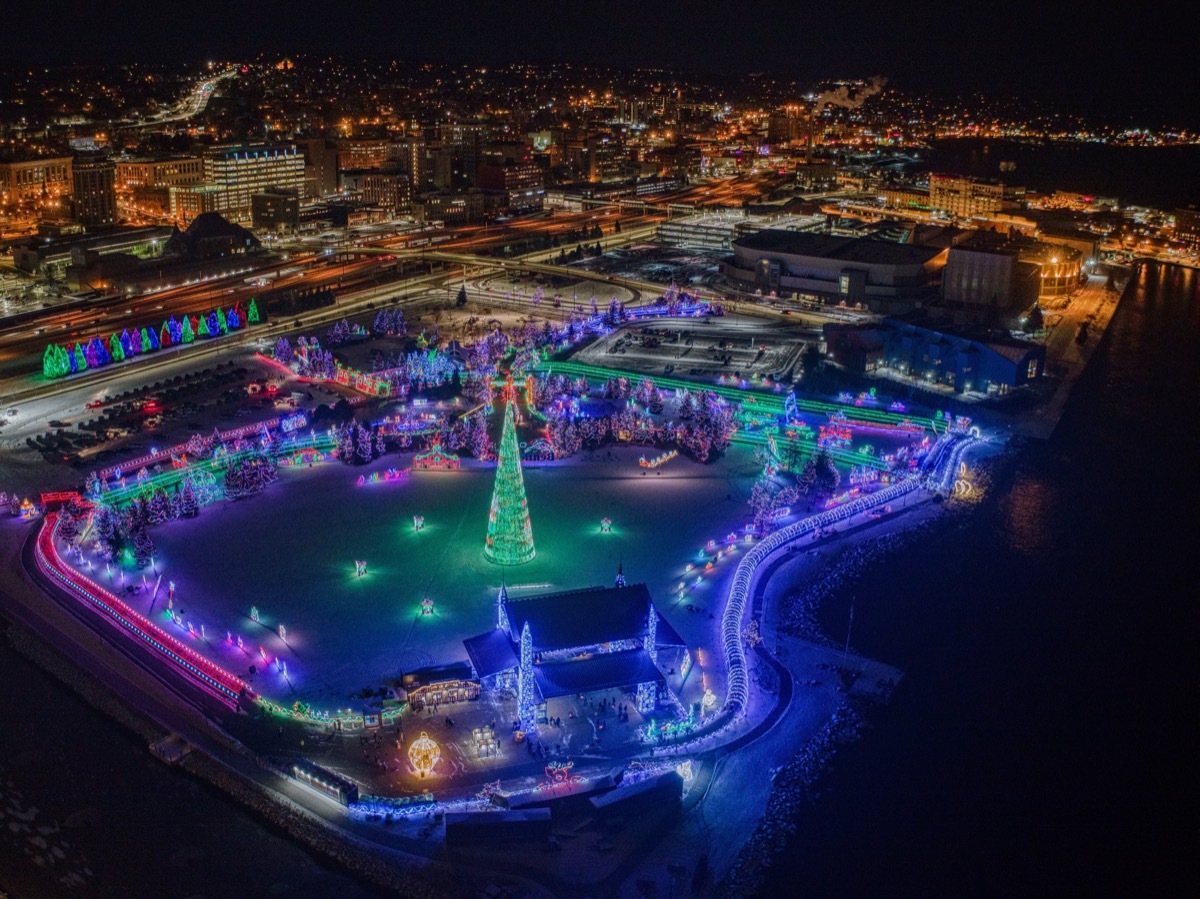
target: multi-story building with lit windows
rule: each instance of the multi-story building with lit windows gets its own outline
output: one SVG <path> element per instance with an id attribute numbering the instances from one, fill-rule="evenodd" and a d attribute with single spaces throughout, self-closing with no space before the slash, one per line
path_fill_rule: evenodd
<path id="1" fill-rule="evenodd" d="M 198 156 L 178 156 L 165 158 L 131 157 L 116 160 L 116 184 L 118 189 L 132 191 L 142 188 L 159 187 L 191 184 L 201 182 L 204 177 L 203 159 Z"/>
<path id="2" fill-rule="evenodd" d="M 998 182 L 981 180 L 953 174 L 935 173 L 930 175 L 929 194 L 929 204 L 931 208 L 945 212 L 953 217 L 965 219 L 980 215 L 986 215 L 1017 207 L 1024 193 L 1023 188 L 1011 187 Z"/>
<path id="3" fill-rule="evenodd" d="M 19 212 L 54 206 L 69 198 L 72 191 L 72 158 L 68 157 L 45 157 L 12 161 L 0 161 L 0 210 Z"/>
<path id="4" fill-rule="evenodd" d="M 204 181 L 171 188 L 171 213 L 177 220 L 188 221 L 200 212 L 213 211 L 240 222 L 251 222 L 252 196 L 272 188 L 302 189 L 305 181 L 305 159 L 296 146 L 289 145 L 238 145 L 217 147 L 204 157 Z"/>
<path id="5" fill-rule="evenodd" d="M 544 184 L 545 172 L 527 156 L 524 160 L 515 159 L 501 162 L 491 162 L 480 165 L 478 178 L 480 189 L 498 193 L 503 207 L 515 212 L 525 212 L 543 209 L 545 191 Z"/>
<path id="6" fill-rule="evenodd" d="M 118 219 L 115 180 L 115 164 L 106 150 L 81 151 L 75 155 L 72 166 L 72 207 L 75 221 L 87 227 L 105 227 L 117 225 Z"/>

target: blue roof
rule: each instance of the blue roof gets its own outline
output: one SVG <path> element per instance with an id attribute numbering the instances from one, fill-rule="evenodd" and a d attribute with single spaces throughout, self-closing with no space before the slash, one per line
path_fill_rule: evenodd
<path id="1" fill-rule="evenodd" d="M 644 649 L 596 654 L 588 659 L 538 664 L 534 666 L 535 679 L 543 699 L 572 695 L 600 690 L 628 687 L 647 682 L 661 683 L 664 679 L 657 666 Z"/>
<path id="2" fill-rule="evenodd" d="M 463 641 L 469 658 L 479 677 L 487 677 L 518 666 L 519 658 L 506 632 L 498 628 L 486 633 Z"/>
<path id="3" fill-rule="evenodd" d="M 646 636 L 652 602 L 646 584 L 635 584 L 622 587 L 597 587 L 536 596 L 519 600 L 510 599 L 504 604 L 513 639 L 517 640 L 525 623 L 529 624 L 534 651 L 545 651 L 579 647 Z"/>

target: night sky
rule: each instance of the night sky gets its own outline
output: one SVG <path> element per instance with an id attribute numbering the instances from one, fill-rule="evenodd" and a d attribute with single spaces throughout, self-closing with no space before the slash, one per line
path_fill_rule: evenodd
<path id="1" fill-rule="evenodd" d="M 697 3 L 632 0 L 465 2 L 277 2 L 273 0 L 195 0 L 191 2 L 49 2 L 11 4 L 4 14 L 7 36 L 3 59 L 53 63 L 79 61 L 158 62 L 184 59 L 249 58 L 260 52 L 304 53 L 494 64 L 507 61 L 608 63 L 619 66 L 650 65 L 734 74 L 765 71 L 806 80 L 883 74 L 899 89 L 944 91 L 963 90 L 1054 99 L 1073 112 L 1105 110 L 1195 124 L 1200 117 L 1200 105 L 1191 101 L 1194 23 L 1151 12 L 1138 19 L 1138 7 L 1126 7 L 1120 17 L 1106 17 L 1095 3 L 974 2 L 938 3 L 915 1 L 885 4 L 783 2 L 772 0 Z"/>

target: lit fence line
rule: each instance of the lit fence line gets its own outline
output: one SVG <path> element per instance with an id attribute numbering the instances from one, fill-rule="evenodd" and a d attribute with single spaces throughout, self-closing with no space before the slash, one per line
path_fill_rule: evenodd
<path id="1" fill-rule="evenodd" d="M 124 472 L 137 471 L 144 467 L 170 460 L 172 456 L 177 456 L 188 451 L 188 443 L 184 442 L 160 451 L 155 452 L 112 466 L 100 470 L 97 474 L 100 479 L 107 480 Z M 227 431 L 217 433 L 216 442 L 222 442 L 242 438 L 248 434 L 260 432 L 263 428 L 272 429 L 280 425 L 280 417 L 238 427 Z"/>
<path id="2" fill-rule="evenodd" d="M 756 570 L 769 556 L 786 545 L 810 533 L 848 519 L 878 506 L 897 500 L 923 486 L 944 493 L 948 491 L 963 456 L 968 449 L 980 442 L 977 438 L 969 437 L 958 442 L 951 448 L 947 463 L 941 463 L 947 446 L 955 438 L 943 434 L 930 455 L 934 459 L 933 468 L 925 478 L 913 477 L 841 506 L 806 518 L 766 536 L 739 561 L 722 616 L 722 639 L 727 672 L 727 693 L 724 708 L 737 716 L 745 710 L 749 695 L 748 676 L 742 630 L 742 625 Z"/>
<path id="3" fill-rule="evenodd" d="M 53 542 L 60 519 L 58 513 L 50 513 L 45 518 L 35 542 L 35 556 L 39 569 L 74 595 L 85 600 L 120 627 L 137 636 L 154 650 L 182 668 L 186 674 L 199 679 L 201 683 L 236 704 L 245 690 L 253 694 L 246 683 L 165 632 L 103 587 L 75 572 L 62 561 Z"/>

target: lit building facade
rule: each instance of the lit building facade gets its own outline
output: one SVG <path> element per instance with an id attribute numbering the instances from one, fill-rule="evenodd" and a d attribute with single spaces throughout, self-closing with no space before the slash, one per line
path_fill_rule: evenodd
<path id="1" fill-rule="evenodd" d="M 0 209 L 32 212 L 36 208 L 53 208 L 69 197 L 72 191 L 72 157 L 46 157 L 27 160 L 0 162 Z"/>
<path id="2" fill-rule="evenodd" d="M 252 195 L 274 188 L 302 189 L 305 181 L 305 160 L 297 147 L 277 145 L 241 145 L 216 148 L 204 158 L 204 180 L 198 183 L 171 188 L 171 213 L 178 221 L 188 221 L 201 212 L 219 212 L 231 219 L 250 222 L 252 214 Z"/>
<path id="3" fill-rule="evenodd" d="M 72 166 L 72 206 L 75 220 L 86 227 L 107 227 L 117 225 L 118 219 L 115 179 L 115 164 L 106 151 L 97 150 L 76 154 Z"/>
<path id="4" fill-rule="evenodd" d="M 193 184 L 202 181 L 204 176 L 203 160 L 199 156 L 156 158 L 129 158 L 115 160 L 117 189 L 133 191 L 144 188 Z"/>
<path id="5" fill-rule="evenodd" d="M 953 217 L 964 218 L 989 215 L 1007 209 L 1017 208 L 1019 198 L 1023 196 L 1023 189 L 1010 187 L 998 182 L 985 181 L 952 174 L 934 173 L 930 175 L 929 192 L 929 204 L 932 209 L 943 211 Z"/>

